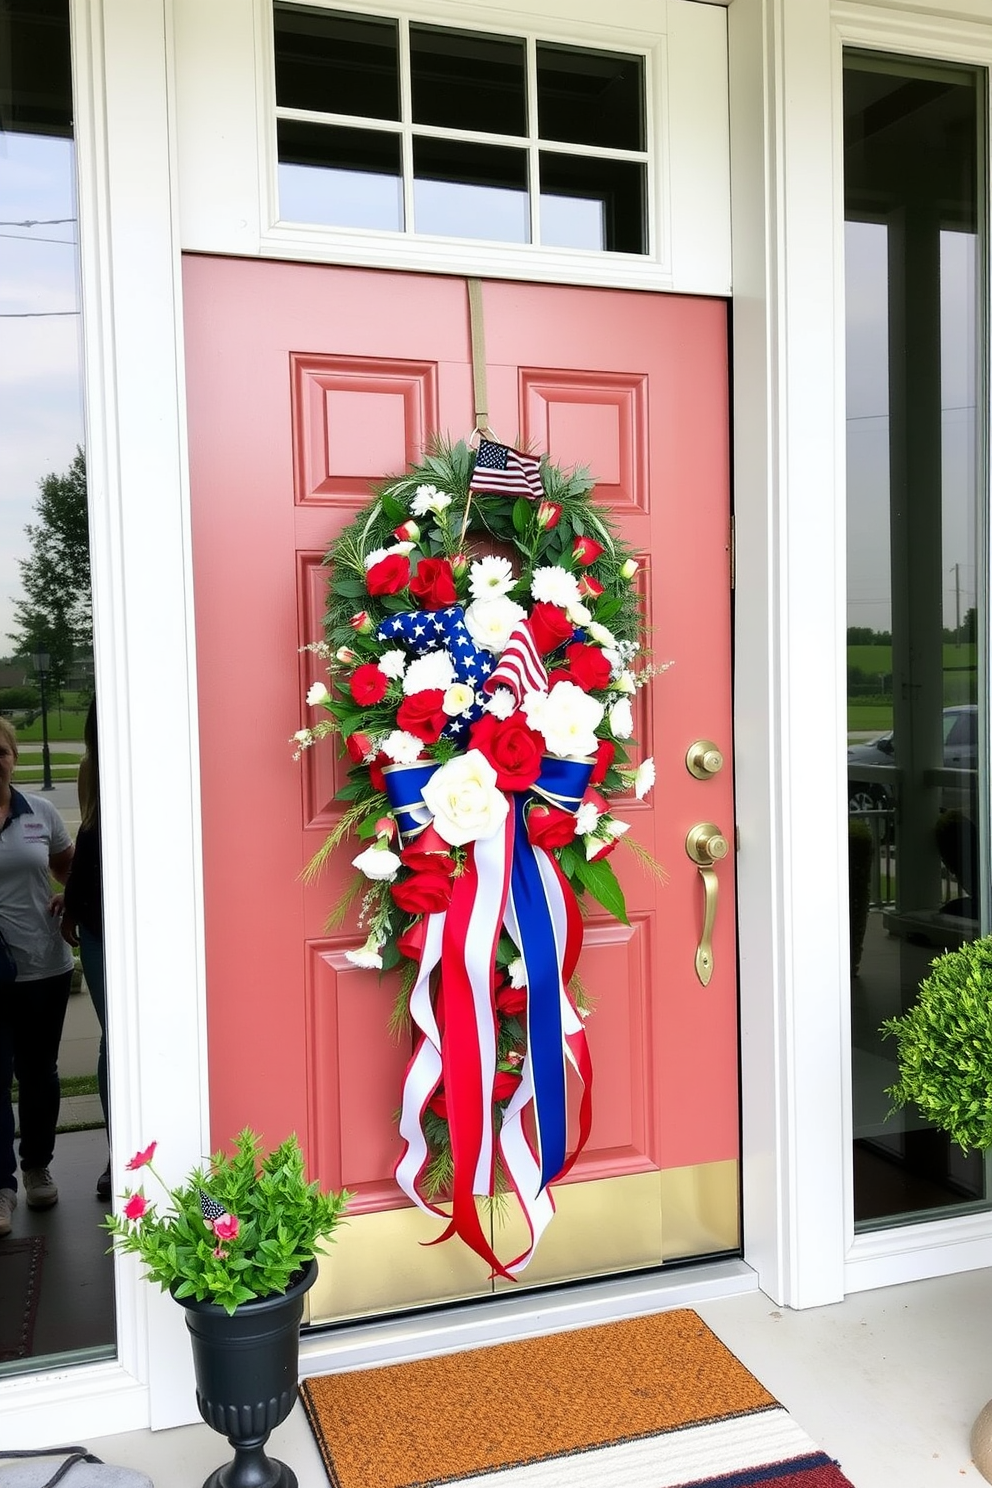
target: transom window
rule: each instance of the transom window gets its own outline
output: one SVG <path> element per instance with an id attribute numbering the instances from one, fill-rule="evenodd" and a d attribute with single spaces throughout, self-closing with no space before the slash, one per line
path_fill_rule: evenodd
<path id="1" fill-rule="evenodd" d="M 276 2 L 274 9 L 280 216 L 284 221 L 633 254 L 647 253 L 647 165 L 644 57 L 537 40 L 423 24 L 394 18 Z"/>

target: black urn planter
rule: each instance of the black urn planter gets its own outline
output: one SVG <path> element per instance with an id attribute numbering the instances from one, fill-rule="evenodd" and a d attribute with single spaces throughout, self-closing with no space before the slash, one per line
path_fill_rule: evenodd
<path id="1" fill-rule="evenodd" d="M 267 1456 L 263 1449 L 272 1430 L 289 1416 L 297 1397 L 300 1326 L 305 1294 L 317 1278 L 317 1262 L 311 1261 L 298 1282 L 279 1294 L 242 1303 L 231 1316 L 219 1305 L 188 1299 L 176 1299 L 184 1309 L 192 1346 L 198 1410 L 206 1424 L 227 1437 L 235 1452 L 234 1460 L 210 1474 L 202 1488 L 298 1488 L 295 1474 L 284 1464 Z"/>

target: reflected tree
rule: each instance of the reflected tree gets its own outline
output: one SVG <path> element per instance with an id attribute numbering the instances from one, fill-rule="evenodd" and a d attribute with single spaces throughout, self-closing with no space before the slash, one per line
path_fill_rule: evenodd
<path id="1" fill-rule="evenodd" d="M 35 505 L 36 521 L 25 526 L 30 548 L 29 555 L 18 563 L 25 597 L 14 604 L 16 628 L 8 634 L 17 655 L 27 657 L 36 652 L 46 652 L 50 658 L 50 678 L 57 687 L 66 685 L 74 660 L 92 655 L 92 623 L 85 456 L 80 447 L 65 474 L 50 473 L 39 482 L 40 493 Z"/>

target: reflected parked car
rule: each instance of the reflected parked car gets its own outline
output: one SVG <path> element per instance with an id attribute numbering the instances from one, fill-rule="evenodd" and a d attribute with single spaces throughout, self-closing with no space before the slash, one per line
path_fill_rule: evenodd
<path id="1" fill-rule="evenodd" d="M 950 706 L 943 710 L 943 766 L 948 769 L 973 770 L 977 768 L 977 706 L 973 704 Z M 849 779 L 849 811 L 855 813 L 888 808 L 893 803 L 894 792 L 881 781 Z M 848 747 L 848 766 L 893 766 L 897 763 L 894 733 L 890 730 L 875 740 Z"/>

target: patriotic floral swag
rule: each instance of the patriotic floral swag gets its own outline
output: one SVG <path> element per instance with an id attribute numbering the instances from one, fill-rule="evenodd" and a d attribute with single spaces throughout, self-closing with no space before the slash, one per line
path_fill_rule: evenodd
<path id="1" fill-rule="evenodd" d="M 343 820 L 308 867 L 312 877 L 349 831 L 368 844 L 354 859 L 356 885 L 331 918 L 338 924 L 357 893 L 367 941 L 348 956 L 357 966 L 387 970 L 405 964 L 399 1016 L 413 1024 L 414 1050 L 403 1089 L 397 1182 L 415 1204 L 448 1223 L 439 1240 L 456 1233 L 501 1276 L 514 1277 L 526 1264 L 555 1209 L 548 1185 L 566 1174 L 589 1136 L 592 1076 L 576 969 L 583 936 L 579 903 L 588 895 L 626 923 L 624 896 L 608 858 L 628 828 L 606 804 L 609 793 L 645 794 L 655 780 L 652 761 L 632 765 L 633 695 L 657 668 L 635 665 L 642 630 L 633 578 L 639 565 L 590 498 L 594 484 L 585 470 L 570 471 L 483 438 L 476 455 L 465 443 L 440 444 L 408 474 L 388 482 L 331 547 L 326 640 L 308 647 L 327 660 L 330 685 L 314 683 L 306 701 L 329 715 L 294 735 L 298 753 L 328 733 L 339 734 L 353 764 L 341 795 L 348 803 Z M 503 1264 L 480 1225 L 475 1197 L 499 1192 L 514 1189 L 531 1233 L 526 1251 Z M 568 1066 L 582 1086 L 570 1153 L 565 1091 Z"/>

